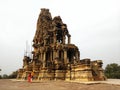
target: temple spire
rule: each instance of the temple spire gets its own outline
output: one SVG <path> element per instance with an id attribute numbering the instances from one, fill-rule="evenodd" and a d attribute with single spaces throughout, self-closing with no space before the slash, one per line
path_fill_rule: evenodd
<path id="1" fill-rule="evenodd" d="M 40 13 L 38 17 L 36 30 L 35 35 L 33 39 L 33 49 L 32 53 L 33 58 L 31 59 L 27 52 L 31 52 L 32 51 L 28 51 L 28 43 L 26 40 L 26 56 L 24 56 L 23 61 L 23 68 L 19 70 L 18 78 L 22 78 L 23 79 L 27 78 L 28 73 L 32 73 L 33 72 L 35 73 L 34 78 L 34 79 L 39 80 L 82 80 L 87 81 L 100 80 L 104 80 L 105 78 L 102 67 L 102 62 L 101 60 L 91 61 L 90 59 L 86 59 L 80 60 L 80 54 L 79 50 L 77 46 L 71 43 L 71 36 L 67 28 L 67 25 L 64 23 L 63 22 L 60 16 L 56 16 L 52 18 L 51 14 L 49 11 L 49 9 L 42 8 Z"/>

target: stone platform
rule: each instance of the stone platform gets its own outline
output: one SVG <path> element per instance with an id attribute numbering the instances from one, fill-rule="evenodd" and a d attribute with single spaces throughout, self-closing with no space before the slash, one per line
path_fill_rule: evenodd
<path id="1" fill-rule="evenodd" d="M 89 85 L 94 84 L 107 84 L 116 85 L 120 85 L 120 79 L 108 79 L 105 81 L 87 81 L 89 82 L 81 81 L 73 81 L 75 80 L 71 81 L 73 80 L 69 81 L 64 81 L 64 82 L 77 83 Z M 9 79 L 12 81 L 22 82 L 26 82 L 26 80 L 22 80 L 14 79 Z M 46 82 L 50 82 L 46 80 L 47 81 L 41 81 L 37 80 L 39 81 L 35 80 L 34 82 L 34 80 L 31 82 L 35 83 Z M 56 80 L 54 80 L 52 80 L 50 81 L 52 82 Z M 57 80 L 58 81 L 63 81 L 61 80 Z"/>

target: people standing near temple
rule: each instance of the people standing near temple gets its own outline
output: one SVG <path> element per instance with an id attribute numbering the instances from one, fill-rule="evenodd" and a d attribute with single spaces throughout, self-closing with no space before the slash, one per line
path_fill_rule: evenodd
<path id="1" fill-rule="evenodd" d="M 30 72 L 28 75 L 28 82 L 31 82 L 32 77 Z"/>

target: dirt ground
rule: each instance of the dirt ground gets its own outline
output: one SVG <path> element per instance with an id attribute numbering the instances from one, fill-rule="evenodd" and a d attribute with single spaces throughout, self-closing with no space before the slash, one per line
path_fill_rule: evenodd
<path id="1" fill-rule="evenodd" d="M 120 90 L 120 85 L 108 84 L 99 84 L 101 83 L 97 84 L 99 83 L 95 84 L 90 84 L 88 85 L 75 82 L 58 81 L 51 81 L 35 82 L 29 83 L 26 81 L 16 81 L 5 79 L 0 79 L 0 90 Z"/>

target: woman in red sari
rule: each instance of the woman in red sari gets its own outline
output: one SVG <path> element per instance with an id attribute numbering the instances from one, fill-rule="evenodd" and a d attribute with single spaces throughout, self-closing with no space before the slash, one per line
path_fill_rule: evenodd
<path id="1" fill-rule="evenodd" d="M 28 75 L 28 82 L 31 82 L 31 79 L 32 77 L 30 72 Z"/>

